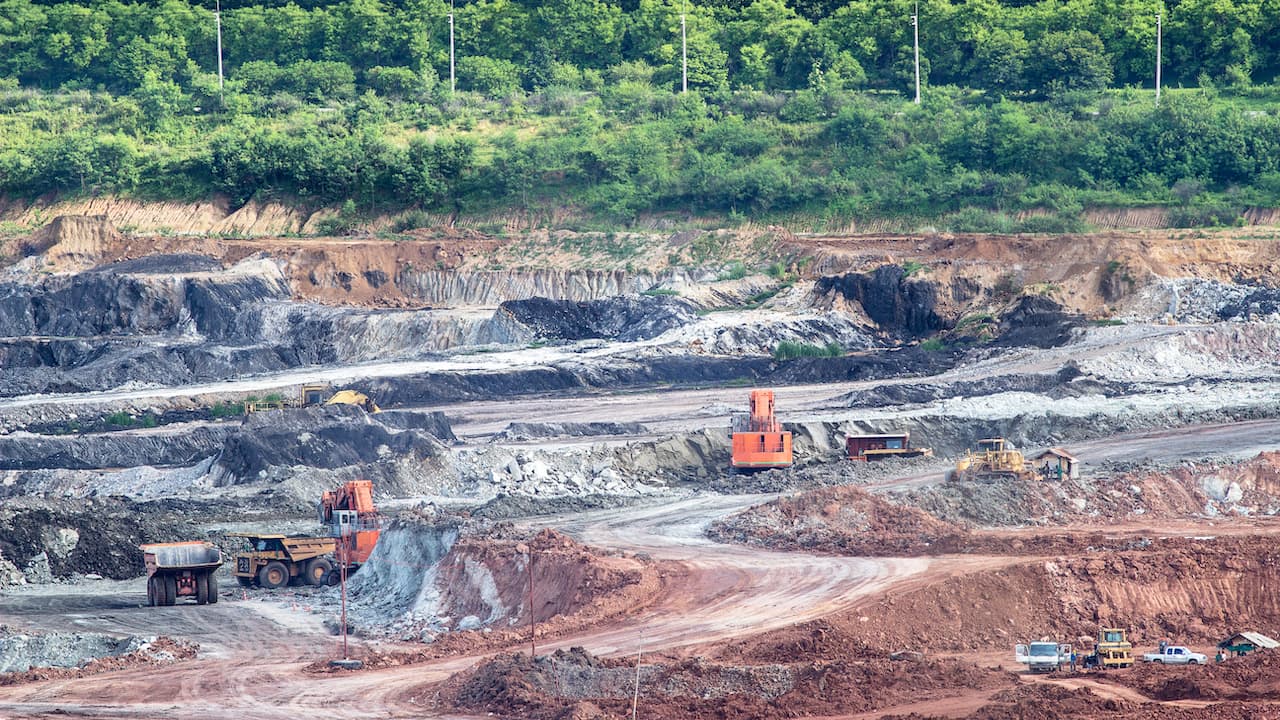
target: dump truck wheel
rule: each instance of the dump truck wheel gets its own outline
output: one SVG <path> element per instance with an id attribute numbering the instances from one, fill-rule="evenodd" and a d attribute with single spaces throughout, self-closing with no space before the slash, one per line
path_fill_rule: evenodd
<path id="1" fill-rule="evenodd" d="M 153 607 L 157 604 L 156 591 L 156 585 L 154 576 L 148 578 L 147 587 L 147 605 Z"/>
<path id="2" fill-rule="evenodd" d="M 308 585 L 315 586 L 320 586 L 324 584 L 327 574 L 332 570 L 332 564 L 327 558 L 314 558 L 306 564 L 304 576 L 304 580 Z"/>
<path id="3" fill-rule="evenodd" d="M 203 605 L 208 603 L 208 574 L 201 574 L 196 577 L 196 599 L 198 605 Z"/>
<path id="4" fill-rule="evenodd" d="M 216 575 L 215 576 L 212 571 L 207 575 L 208 591 L 208 604 L 216 604 L 218 601 L 218 583 Z"/>
<path id="5" fill-rule="evenodd" d="M 290 576 L 288 571 L 284 564 L 277 561 L 271 561 L 260 570 L 258 576 L 259 583 L 263 588 L 274 589 L 285 586 L 290 581 Z"/>
<path id="6" fill-rule="evenodd" d="M 164 600 L 163 604 L 167 606 L 171 606 L 175 604 L 177 597 L 177 577 L 170 575 L 166 575 L 162 580 Z"/>

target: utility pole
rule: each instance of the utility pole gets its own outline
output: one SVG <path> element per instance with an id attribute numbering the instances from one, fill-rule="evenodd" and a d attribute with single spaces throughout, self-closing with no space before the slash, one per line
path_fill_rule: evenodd
<path id="1" fill-rule="evenodd" d="M 534 603 L 533 554 L 533 548 L 529 546 L 527 550 L 528 582 L 528 588 L 531 628 L 530 632 L 531 660 L 536 660 L 536 613 Z"/>
<path id="2" fill-rule="evenodd" d="M 682 42 L 682 93 L 687 93 L 688 85 L 687 46 L 686 2 L 682 0 L 681 26 Z"/>
<path id="3" fill-rule="evenodd" d="M 455 50 L 454 12 L 454 2 L 451 0 L 450 8 L 450 12 L 448 16 L 449 24 L 450 48 L 450 70 L 451 94 L 456 92 Z"/>
<path id="4" fill-rule="evenodd" d="M 921 104 L 920 68 L 919 49 L 919 20 L 918 1 L 915 5 L 915 11 L 912 16 L 912 20 L 914 39 L 914 59 L 915 81 L 915 96 L 914 100 L 915 104 Z"/>
<path id="5" fill-rule="evenodd" d="M 1158 12 L 1157 17 L 1157 38 L 1155 80 L 1155 102 L 1157 106 L 1160 100 L 1161 88 L 1162 42 L 1162 16 Z"/>
<path id="6" fill-rule="evenodd" d="M 216 34 L 217 64 L 220 98 L 223 90 L 224 79 L 223 66 L 221 25 L 220 16 L 220 0 L 215 0 L 215 16 Z"/>

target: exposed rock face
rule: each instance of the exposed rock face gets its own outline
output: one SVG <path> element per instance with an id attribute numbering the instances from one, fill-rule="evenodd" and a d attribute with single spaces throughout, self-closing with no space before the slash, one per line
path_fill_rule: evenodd
<path id="1" fill-rule="evenodd" d="M 0 512 L 0 552 L 14 564 L 23 566 L 26 582 L 48 582 L 75 574 L 93 573 L 116 579 L 135 577 L 146 571 L 138 544 L 149 542 L 166 542 L 190 539 L 201 536 L 194 528 L 179 518 L 141 511 L 141 507 L 121 498 L 112 498 L 104 500 L 72 501 L 6 501 Z M 69 531 L 74 532 L 74 545 Z"/>
<path id="2" fill-rule="evenodd" d="M 1083 319 L 1080 315 L 1066 313 L 1061 305 L 1044 296 L 1023 296 L 1016 305 L 1001 316 L 998 343 L 1002 345 L 1015 346 L 1055 347 L 1070 341 L 1074 328 L 1083 324 Z"/>
<path id="3" fill-rule="evenodd" d="M 937 311 L 938 289 L 936 283 L 908 279 L 904 270 L 896 265 L 885 265 L 870 273 L 856 273 L 819 278 L 815 290 L 820 294 L 836 291 L 849 300 L 858 302 L 868 316 L 887 332 L 915 337 L 923 336 L 944 328 L 947 324 Z"/>
<path id="4" fill-rule="evenodd" d="M 0 470 L 22 470 L 44 468 L 95 469 L 144 466 L 170 466 L 191 464 L 218 451 L 226 440 L 241 430 L 230 424 L 192 428 L 183 428 L 178 432 L 117 432 L 86 436 L 46 436 L 21 432 L 0 436 Z"/>
<path id="5" fill-rule="evenodd" d="M 693 322 L 698 317 L 690 302 L 666 296 L 642 297 L 629 296 L 582 302 L 555 300 L 542 297 L 503 302 L 498 313 L 507 313 L 519 324 L 530 328 L 536 337 L 552 340 L 578 340 L 600 338 L 627 341 L 650 339 L 674 328 Z"/>
<path id="6" fill-rule="evenodd" d="M 436 306 L 481 306 L 494 307 L 506 301 L 536 297 L 557 300 L 584 301 L 636 293 L 649 289 L 675 273 L 666 273 L 660 276 L 643 273 L 632 274 L 621 271 L 589 270 L 578 271 L 558 270 L 473 272 L 405 269 L 395 277 L 396 286 L 407 296 Z"/>
<path id="7" fill-rule="evenodd" d="M 228 438 L 215 465 L 215 481 L 219 484 L 237 484 L 265 477 L 269 468 L 299 466 L 327 469 L 368 465 L 395 459 L 423 460 L 437 456 L 441 449 L 440 443 L 430 434 L 417 430 L 396 430 L 381 423 L 358 407 L 335 405 L 284 411 L 254 413 L 246 419 L 240 431 Z"/>

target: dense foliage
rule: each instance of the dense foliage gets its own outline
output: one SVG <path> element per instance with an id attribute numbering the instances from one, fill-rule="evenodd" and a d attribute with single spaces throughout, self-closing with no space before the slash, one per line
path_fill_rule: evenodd
<path id="1" fill-rule="evenodd" d="M 1280 7 L 1275 0 L 1182 0 L 1165 7 L 1161 0 L 925 0 L 919 4 L 925 80 L 1007 93 L 1056 91 L 1152 83 L 1157 13 L 1163 10 L 1167 81 L 1173 84 L 1207 81 L 1233 85 L 1271 81 L 1280 70 Z M 362 86 L 394 94 L 425 88 L 448 76 L 448 0 L 345 0 L 340 2 L 227 0 L 222 15 L 224 54 L 229 75 L 251 91 L 283 90 L 302 96 L 344 96 Z M 914 0 L 707 0 L 686 5 L 691 87 L 703 90 L 742 89 L 765 90 L 863 86 L 904 91 L 913 83 L 911 18 Z M 681 0 L 465 0 L 457 3 L 455 22 L 460 88 L 496 94 L 559 85 L 599 87 L 603 72 L 622 63 L 639 62 L 653 67 L 656 85 L 674 90 L 679 84 Z M 0 75 L 48 88 L 67 84 L 129 91 L 153 81 L 173 81 L 184 87 L 204 83 L 217 66 L 212 2 L 92 0 L 79 2 L 0 0 Z"/>
<path id="2" fill-rule="evenodd" d="M 1155 2 L 926 0 L 920 6 L 926 102 L 905 101 L 912 84 L 910 0 L 715 0 L 688 4 L 689 94 L 674 93 L 680 83 L 680 0 L 479 0 L 456 4 L 458 93 L 450 92 L 446 0 L 224 3 L 221 15 L 227 84 L 218 88 L 213 12 L 181 1 L 67 3 L 0 0 L 0 194 L 29 195 L 107 191 L 169 199 L 224 194 L 235 203 L 278 194 L 317 204 L 347 204 L 347 213 L 408 206 L 464 212 L 574 205 L 612 222 L 663 211 L 765 215 L 798 213 L 838 220 L 891 216 L 945 217 L 955 229 L 1013 230 L 1012 211 L 1031 208 L 1050 213 L 1022 221 L 1018 229 L 1070 229 L 1086 205 L 1156 203 L 1172 206 L 1184 224 L 1232 222 L 1247 205 L 1280 205 L 1280 126 L 1270 81 L 1280 68 L 1279 0 L 1185 0 L 1165 9 L 1165 83 L 1197 85 L 1197 90 L 1169 91 L 1157 108 L 1149 91 L 1103 89 L 1145 83 L 1154 71 Z"/>

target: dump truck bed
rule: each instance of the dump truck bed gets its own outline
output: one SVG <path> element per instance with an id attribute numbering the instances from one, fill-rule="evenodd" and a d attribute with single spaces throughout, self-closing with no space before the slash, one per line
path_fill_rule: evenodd
<path id="1" fill-rule="evenodd" d="M 180 569 L 191 570 L 219 567 L 222 563 L 221 551 L 214 545 L 201 541 L 192 541 L 188 542 L 147 544 L 139 546 L 144 553 L 144 559 L 149 575 L 157 570 Z"/>

